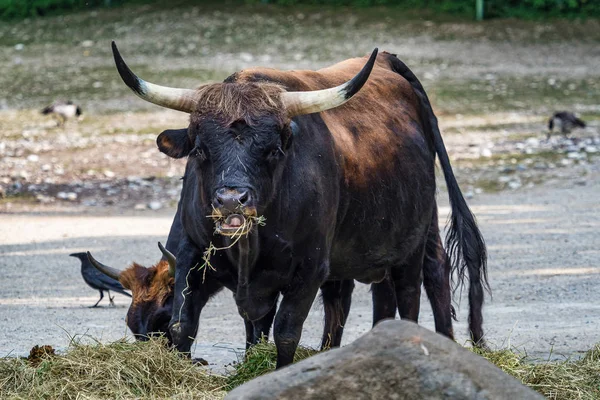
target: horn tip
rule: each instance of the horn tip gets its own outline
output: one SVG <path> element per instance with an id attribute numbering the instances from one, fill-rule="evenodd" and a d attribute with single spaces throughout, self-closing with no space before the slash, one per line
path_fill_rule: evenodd
<path id="1" fill-rule="evenodd" d="M 374 66 L 377 56 L 378 52 L 378 48 L 375 48 L 371 54 L 369 59 L 358 74 L 344 87 L 344 98 L 349 99 L 357 93 L 363 86 L 366 82 Z"/>
<path id="2" fill-rule="evenodd" d="M 139 95 L 143 96 L 146 92 L 146 88 L 145 83 L 138 78 L 131 70 L 127 65 L 121 55 L 118 49 L 115 41 L 111 41 L 111 46 L 115 63 L 120 76 L 126 85 L 132 90 Z"/>

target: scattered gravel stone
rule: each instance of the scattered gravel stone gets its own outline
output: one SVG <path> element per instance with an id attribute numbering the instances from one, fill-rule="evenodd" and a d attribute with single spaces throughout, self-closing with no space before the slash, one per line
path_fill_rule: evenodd
<path id="1" fill-rule="evenodd" d="M 148 204 L 148 208 L 150 208 L 152 210 L 157 210 L 163 207 L 162 203 L 158 201 L 153 201 L 149 203 Z"/>
<path id="2" fill-rule="evenodd" d="M 30 154 L 27 158 L 28 161 L 31 162 L 38 162 L 39 160 L 39 156 L 35 154 Z"/>
<path id="3" fill-rule="evenodd" d="M 51 196 L 47 196 L 42 194 L 37 194 L 36 196 L 36 200 L 41 203 L 44 204 L 46 204 L 51 203 L 55 201 L 55 198 Z"/>
<path id="4" fill-rule="evenodd" d="M 508 181 L 508 186 L 511 190 L 515 190 L 521 187 L 522 185 L 520 181 L 510 181 L 509 183 Z"/>
<path id="5" fill-rule="evenodd" d="M 75 201 L 76 201 L 78 197 L 77 193 L 73 192 L 58 192 L 56 196 L 58 198 L 62 200 Z"/>
<path id="6" fill-rule="evenodd" d="M 142 203 L 139 203 L 134 206 L 135 211 L 136 210 L 145 210 L 147 209 L 147 205 Z"/>
<path id="7" fill-rule="evenodd" d="M 559 162 L 564 166 L 567 166 L 572 164 L 573 163 L 572 160 L 568 159 L 563 159 Z"/>
<path id="8" fill-rule="evenodd" d="M 104 174 L 107 178 L 111 178 L 115 177 L 115 173 L 109 170 L 105 170 L 104 173 Z"/>

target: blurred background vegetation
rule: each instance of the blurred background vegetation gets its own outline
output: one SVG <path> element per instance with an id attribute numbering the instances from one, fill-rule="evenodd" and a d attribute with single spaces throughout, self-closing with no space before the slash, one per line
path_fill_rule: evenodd
<path id="1" fill-rule="evenodd" d="M 564 17 L 568 18 L 591 17 L 600 17 L 600 0 L 483 0 L 484 6 L 484 14 L 486 18 L 506 18 L 510 17 L 528 19 L 535 19 Z M 436 13 L 443 13 L 470 17 L 474 15 L 476 0 L 239 0 L 238 3 L 257 3 L 274 4 L 286 6 L 309 5 L 364 7 L 387 6 L 408 9 L 421 9 Z M 155 3 L 159 0 L 0 0 L 0 19 L 17 19 L 61 13 L 70 11 L 103 7 L 113 7 L 126 3 L 136 3 L 140 4 Z M 207 3 L 207 0 L 186 0 L 190 5 Z"/>

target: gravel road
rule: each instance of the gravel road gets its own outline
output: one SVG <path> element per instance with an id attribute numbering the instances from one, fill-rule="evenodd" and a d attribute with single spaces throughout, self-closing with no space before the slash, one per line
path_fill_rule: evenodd
<path id="1" fill-rule="evenodd" d="M 598 232 L 600 225 L 600 179 L 597 174 L 584 185 L 568 182 L 513 192 L 480 195 L 470 201 L 480 223 L 489 248 L 489 272 L 494 298 L 488 297 L 484 313 L 487 336 L 490 343 L 499 347 L 513 346 L 539 358 L 577 355 L 597 342 L 600 325 L 600 266 L 597 262 L 600 251 Z M 116 294 L 116 308 L 108 308 L 106 298 L 97 309 L 87 308 L 97 300 L 97 293 L 85 285 L 79 273 L 79 262 L 67 254 L 90 249 L 102 262 L 121 267 L 134 260 L 149 265 L 159 258 L 156 241 L 165 240 L 174 210 L 164 209 L 157 211 L 117 211 L 97 213 L 0 214 L 0 288 L 0 355 L 23 355 L 35 344 L 48 344 L 64 350 L 73 336 L 93 338 L 106 343 L 129 334 L 125 324 L 125 316 L 129 299 Z M 201 325 L 194 350 L 195 355 L 204 357 L 218 370 L 237 358 L 244 341 L 243 326 L 229 292 L 223 292 L 210 301 L 202 314 Z M 358 283 L 343 343 L 349 343 L 370 329 L 371 319 L 369 287 Z M 322 328 L 322 308 L 317 300 L 304 327 L 302 342 L 309 346 L 318 346 Z M 459 306 L 459 322 L 454 326 L 460 343 L 466 340 L 467 301 L 465 295 Z M 433 330 L 431 310 L 423 294 L 421 324 Z M 444 192 L 439 194 L 442 214 L 448 211 Z"/>

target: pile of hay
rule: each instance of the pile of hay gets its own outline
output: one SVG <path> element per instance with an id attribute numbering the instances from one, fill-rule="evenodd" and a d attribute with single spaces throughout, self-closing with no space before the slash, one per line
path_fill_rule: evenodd
<path id="1" fill-rule="evenodd" d="M 228 391 L 256 377 L 274 370 L 276 362 L 275 344 L 263 342 L 250 349 L 242 361 L 234 365 L 234 371 L 226 377 L 212 375 L 186 358 L 173 351 L 168 350 L 164 339 L 154 339 L 147 342 L 132 343 L 121 341 L 105 345 L 99 343 L 91 345 L 73 343 L 65 355 L 56 355 L 50 346 L 35 347 L 28 359 L 0 358 L 0 398 L 26 399 L 35 398 L 67 399 L 82 398 L 135 398 L 222 399 Z M 569 400 L 600 399 L 600 344 L 596 346 L 581 359 L 572 361 L 534 363 L 511 350 L 489 351 L 473 350 L 525 384 L 550 399 Z M 294 360 L 299 361 L 316 354 L 316 350 L 299 347 Z"/>
<path id="2" fill-rule="evenodd" d="M 526 357 L 509 350 L 490 351 L 472 350 L 478 354 L 484 357 L 507 373 L 518 379 L 523 383 L 550 399 L 565 400 L 585 400 L 600 399 L 600 344 L 596 344 L 592 349 L 587 352 L 583 358 L 571 361 L 535 362 L 529 361 Z"/>
<path id="3" fill-rule="evenodd" d="M 65 355 L 53 355 L 50 346 L 37 347 L 33 349 L 29 359 L 6 358 L 0 359 L 0 398 L 29 399 L 121 398 L 141 398 L 222 399 L 226 393 L 224 387 L 226 383 L 223 377 L 211 375 L 185 358 L 175 352 L 168 350 L 164 339 L 130 343 L 121 341 L 106 345 L 100 344 L 88 345 L 73 343 Z"/>

